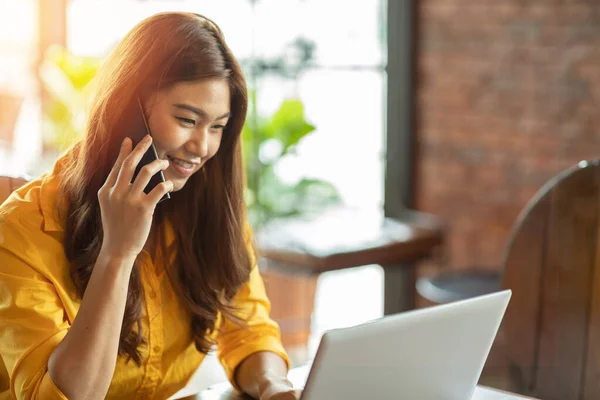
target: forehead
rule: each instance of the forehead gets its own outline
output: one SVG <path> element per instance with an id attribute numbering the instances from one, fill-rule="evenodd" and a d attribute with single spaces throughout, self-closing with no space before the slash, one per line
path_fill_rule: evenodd
<path id="1" fill-rule="evenodd" d="M 169 103 L 168 105 L 178 104 L 186 104 L 200 108 L 210 113 L 214 112 L 220 115 L 229 112 L 230 104 L 230 90 L 228 82 L 223 79 L 204 79 L 202 80 L 176 83 L 161 93 L 161 101 Z"/>

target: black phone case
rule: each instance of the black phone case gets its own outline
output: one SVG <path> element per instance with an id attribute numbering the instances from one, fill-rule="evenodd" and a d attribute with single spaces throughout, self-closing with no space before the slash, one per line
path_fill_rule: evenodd
<path id="1" fill-rule="evenodd" d="M 133 183 L 141 170 L 144 166 L 158 159 L 157 152 L 153 142 L 141 159 L 136 168 L 131 182 Z M 144 193 L 148 194 L 159 184 L 165 181 L 163 171 L 160 171 L 153 176 L 152 176 L 148 184 L 144 189 Z M 142 122 L 141 124 L 145 132 L 143 136 L 138 138 L 137 142 L 133 143 L 134 147 L 139 143 L 146 133 L 151 135 L 151 134 L 144 112 L 141 102 L 138 100 L 139 112 Z M 159 203 L 172 197 L 167 193 L 160 199 Z"/>
<path id="2" fill-rule="evenodd" d="M 142 167 L 152 162 L 158 158 L 154 144 L 152 144 L 145 153 L 136 168 L 132 179 L 132 183 L 134 182 Z M 148 194 L 159 184 L 165 181 L 163 171 L 159 171 L 159 172 L 152 176 L 148 184 L 144 189 L 144 193 Z M 171 194 L 167 193 L 160 199 L 159 203 L 167 199 L 170 199 L 170 195 Z"/>

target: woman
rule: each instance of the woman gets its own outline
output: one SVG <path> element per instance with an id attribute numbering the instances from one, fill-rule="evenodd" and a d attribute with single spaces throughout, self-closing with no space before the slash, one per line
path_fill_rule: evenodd
<path id="1" fill-rule="evenodd" d="M 121 41 L 97 75 L 86 137 L 58 160 L 52 172 L 18 190 L 0 207 L 0 354 L 5 368 L 5 386 L 0 372 L 0 390 L 6 398 L 167 398 L 185 386 L 213 344 L 232 384 L 257 399 L 296 399 L 297 395 L 286 377 L 289 361 L 281 344 L 278 326 L 269 318 L 269 305 L 253 254 L 249 228 L 245 220 L 240 135 L 248 106 L 244 75 L 215 24 L 200 15 L 185 13 L 160 13 L 141 22 Z M 159 158 L 135 173 L 136 166 L 153 141 Z M 135 144 L 142 136 L 135 122 L 144 112 L 152 134 Z M 166 179 L 146 195 L 143 189 L 160 170 Z M 168 191 L 172 199 L 159 202 Z"/>

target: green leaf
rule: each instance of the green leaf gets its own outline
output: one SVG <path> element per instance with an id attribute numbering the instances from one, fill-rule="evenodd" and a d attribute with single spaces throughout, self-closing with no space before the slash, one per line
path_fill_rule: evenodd
<path id="1" fill-rule="evenodd" d="M 302 125 L 298 126 L 292 131 L 289 133 L 287 142 L 285 142 L 283 147 L 282 156 L 288 154 L 294 147 L 296 145 L 307 135 L 315 130 L 315 128 L 312 124 L 304 123 Z"/>
<path id="2" fill-rule="evenodd" d="M 101 63 L 100 59 L 77 56 L 58 46 L 53 46 L 47 50 L 39 69 L 39 78 L 48 96 L 45 106 L 43 141 L 45 145 L 61 151 L 75 142 L 84 133 L 85 125 L 85 89 L 96 74 Z"/>
<path id="3" fill-rule="evenodd" d="M 69 79 L 74 87 L 79 90 L 85 88 L 95 76 L 101 64 L 101 60 L 97 58 L 75 55 L 62 48 L 53 47 L 55 48 L 49 49 L 49 55 L 48 59 L 53 61 L 64 73 Z"/>
<path id="4" fill-rule="evenodd" d="M 269 124 L 264 128 L 268 133 L 268 138 L 277 138 L 283 144 L 282 156 L 292 147 L 298 143 L 308 134 L 315 130 L 315 127 L 306 121 L 304 115 L 304 106 L 300 100 L 294 99 L 289 99 L 282 102 L 281 106 L 273 116 Z"/>

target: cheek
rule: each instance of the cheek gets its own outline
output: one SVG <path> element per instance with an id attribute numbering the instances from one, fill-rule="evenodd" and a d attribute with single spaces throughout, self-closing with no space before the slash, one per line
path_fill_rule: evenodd
<path id="1" fill-rule="evenodd" d="M 212 158 L 218 151 L 220 147 L 222 139 L 222 134 L 218 134 L 220 135 L 215 135 L 211 136 L 209 143 L 209 149 L 208 154 L 209 152 L 209 157 L 207 158 Z"/>
<path id="2" fill-rule="evenodd" d="M 187 136 L 185 130 L 176 124 L 163 120 L 158 120 L 151 126 L 154 143 L 160 158 L 164 158 L 163 155 L 168 152 L 181 147 L 185 142 Z"/>

